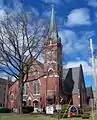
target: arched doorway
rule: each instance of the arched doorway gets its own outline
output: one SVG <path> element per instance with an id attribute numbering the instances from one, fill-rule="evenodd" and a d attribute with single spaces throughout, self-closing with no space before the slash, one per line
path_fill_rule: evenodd
<path id="1" fill-rule="evenodd" d="M 39 102 L 36 98 L 35 100 L 33 100 L 34 111 L 36 114 L 39 110 Z"/>
<path id="2" fill-rule="evenodd" d="M 31 100 L 29 100 L 28 103 L 29 106 L 31 106 Z"/>
<path id="3" fill-rule="evenodd" d="M 38 108 L 39 107 L 39 103 L 37 99 L 35 99 L 34 101 L 33 99 L 33 104 L 34 108 Z"/>

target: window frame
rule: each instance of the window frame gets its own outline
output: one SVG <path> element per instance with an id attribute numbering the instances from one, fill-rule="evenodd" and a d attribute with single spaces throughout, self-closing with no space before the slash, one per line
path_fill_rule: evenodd
<path id="1" fill-rule="evenodd" d="M 40 80 L 39 79 L 35 81 L 33 81 L 33 95 L 40 95 L 40 86 L 41 86 Z M 37 87 L 37 85 L 40 85 L 38 86 L 39 87 L 39 90 L 37 90 L 37 88 L 34 88 L 34 87 Z M 36 86 L 34 86 L 36 81 Z M 39 91 L 39 93 L 37 92 L 36 91 Z M 38 82 L 38 83 L 37 82 Z M 35 90 L 36 90 L 36 91 Z"/>
<path id="2" fill-rule="evenodd" d="M 24 84 L 24 88 L 23 88 L 23 96 L 27 96 L 28 95 L 28 87 L 29 87 L 29 83 L 27 82 Z M 27 91 L 24 93 L 24 90 L 26 86 L 26 90 L 25 91 Z M 25 86 L 25 85 L 27 85 Z M 26 94 L 25 94 L 26 93 Z"/>
<path id="3" fill-rule="evenodd" d="M 35 67 L 31 66 L 28 72 L 28 74 L 33 75 L 37 74 L 36 73 L 36 71 Z M 32 70 L 33 68 L 33 72 Z"/>

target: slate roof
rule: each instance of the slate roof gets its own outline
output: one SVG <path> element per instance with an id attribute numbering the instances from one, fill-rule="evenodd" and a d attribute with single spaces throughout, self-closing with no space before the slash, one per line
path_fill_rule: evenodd
<path id="1" fill-rule="evenodd" d="M 77 93 L 79 88 L 79 84 L 80 80 L 79 82 L 80 78 L 80 67 L 75 67 L 77 68 L 72 68 L 72 76 L 74 83 L 74 87 L 72 92 L 75 93 Z"/>
<path id="2" fill-rule="evenodd" d="M 72 89 L 72 93 L 77 93 L 80 86 L 80 78 L 81 66 L 79 67 L 72 68 L 64 69 L 63 70 L 63 82 L 64 86 L 62 87 L 67 87 L 67 85 L 64 85 L 67 83 L 65 81 L 68 81 L 69 83 L 68 88 L 68 90 L 70 86 L 74 87 Z M 71 69 L 71 74 L 70 72 Z M 70 76 L 71 76 L 71 77 L 70 78 Z M 69 80 L 67 80 L 67 79 L 68 79 Z M 63 89 L 64 91 L 64 88 Z"/>
<path id="3" fill-rule="evenodd" d="M 91 96 L 90 97 L 90 98 L 94 98 L 93 93 L 92 85 L 91 87 L 87 87 L 86 89 L 87 97 Z"/>
<path id="4" fill-rule="evenodd" d="M 72 79 L 72 69 L 70 68 L 68 69 L 64 69 L 63 72 L 63 91 L 66 93 L 72 93 L 74 82 Z"/>
<path id="5" fill-rule="evenodd" d="M 63 80 L 65 80 L 69 71 L 69 69 L 63 69 Z"/>

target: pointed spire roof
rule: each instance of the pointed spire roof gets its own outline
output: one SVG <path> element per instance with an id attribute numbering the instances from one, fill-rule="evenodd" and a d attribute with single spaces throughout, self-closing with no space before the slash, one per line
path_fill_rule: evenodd
<path id="1" fill-rule="evenodd" d="M 54 5 L 52 5 L 52 9 L 50 22 L 49 31 L 49 39 L 50 37 L 53 41 L 57 41 L 58 39 L 58 34 L 56 22 L 55 14 Z"/>

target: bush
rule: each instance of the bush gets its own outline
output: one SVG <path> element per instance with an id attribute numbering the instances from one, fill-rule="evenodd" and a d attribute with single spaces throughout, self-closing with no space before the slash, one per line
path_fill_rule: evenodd
<path id="1" fill-rule="evenodd" d="M 78 108 L 78 114 L 83 114 L 84 113 L 84 109 L 80 108 Z"/>
<path id="2" fill-rule="evenodd" d="M 84 112 L 88 112 L 92 110 L 91 107 L 87 106 L 84 108 L 83 107 Z"/>
<path id="3" fill-rule="evenodd" d="M 67 118 L 68 117 L 68 113 L 64 114 L 65 113 L 60 113 L 58 116 L 58 118 Z"/>
<path id="4" fill-rule="evenodd" d="M 24 106 L 26 107 L 22 107 L 22 112 L 28 114 L 26 113 L 30 113 L 34 111 L 34 107 L 30 106 Z"/>
<path id="5" fill-rule="evenodd" d="M 0 107 L 0 113 L 10 113 L 11 111 L 11 109 L 2 107 L 1 109 Z"/>
<path id="6" fill-rule="evenodd" d="M 81 117 L 83 115 L 79 114 L 75 117 Z"/>
<path id="7" fill-rule="evenodd" d="M 91 115 L 90 112 L 85 112 L 85 115 L 86 113 L 89 117 Z"/>
<path id="8" fill-rule="evenodd" d="M 61 118 L 67 118 L 68 116 L 68 111 L 70 107 L 70 105 L 66 104 L 64 106 L 63 104 L 60 112 L 59 111 L 58 117 Z M 68 106 L 69 106 L 69 107 L 68 108 Z"/>
<path id="9" fill-rule="evenodd" d="M 68 112 L 68 111 L 71 106 L 72 105 L 64 104 L 66 105 L 62 105 L 61 112 L 62 113 L 66 112 L 67 114 Z M 68 108 L 68 106 L 69 106 L 69 107 Z"/>
<path id="10" fill-rule="evenodd" d="M 82 115 L 82 119 L 89 119 L 90 117 L 90 115 L 86 113 Z"/>

